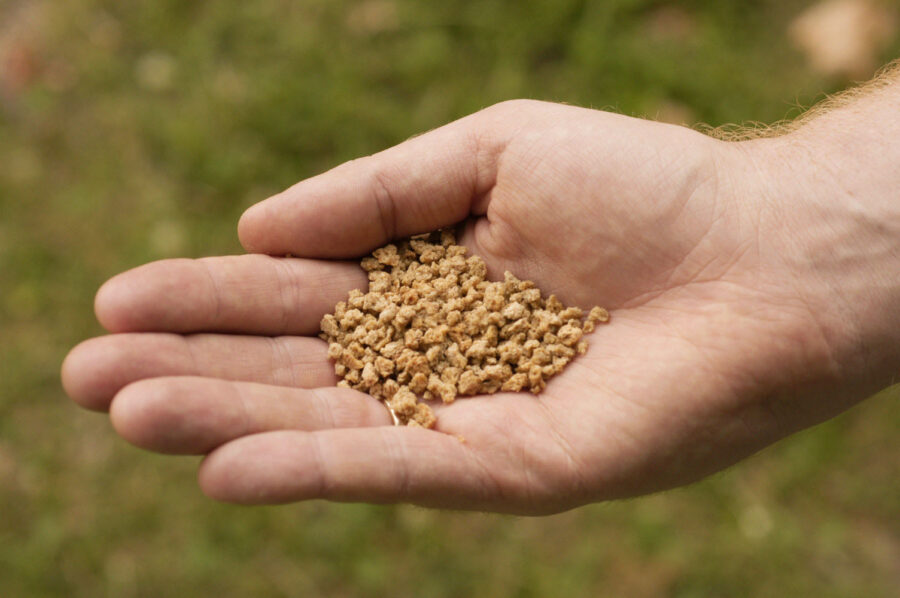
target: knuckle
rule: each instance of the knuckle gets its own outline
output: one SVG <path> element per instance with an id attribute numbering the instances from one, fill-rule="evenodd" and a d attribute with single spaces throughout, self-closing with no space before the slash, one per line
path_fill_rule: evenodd
<path id="1" fill-rule="evenodd" d="M 397 230 L 397 214 L 395 200 L 392 190 L 395 184 L 393 176 L 380 167 L 374 166 L 371 173 L 371 190 L 378 219 L 384 235 L 385 239 L 393 239 Z"/>

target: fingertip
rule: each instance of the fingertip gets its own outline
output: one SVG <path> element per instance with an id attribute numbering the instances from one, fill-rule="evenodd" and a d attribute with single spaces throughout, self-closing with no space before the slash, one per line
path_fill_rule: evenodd
<path id="1" fill-rule="evenodd" d="M 210 288 L 210 276 L 197 265 L 201 260 L 176 258 L 151 262 L 134 268 L 115 276 L 102 285 L 95 295 L 94 306 L 95 314 L 100 324 L 111 333 L 142 332 L 160 330 L 181 331 L 191 331 L 191 321 L 208 308 Z"/>
<path id="2" fill-rule="evenodd" d="M 66 394 L 76 403 L 86 409 L 97 411 L 108 411 L 109 404 L 108 400 L 109 396 L 108 390 L 97 382 L 104 377 L 100 375 L 106 364 L 97 355 L 95 339 L 89 339 L 74 347 L 66 356 L 61 367 L 61 383 Z"/>
<path id="3" fill-rule="evenodd" d="M 158 264 L 165 264 L 167 269 L 173 269 L 181 265 L 182 260 L 173 259 L 145 264 L 114 276 L 103 284 L 95 295 L 94 308 L 98 322 L 109 332 L 116 333 L 146 330 L 148 317 L 152 322 L 158 302 L 157 297 L 173 291 L 172 284 L 165 279 L 161 280 L 147 275 L 157 271 Z"/>
<path id="4" fill-rule="evenodd" d="M 227 487 L 218 480 L 214 474 L 210 474 L 211 469 L 206 464 L 209 460 L 209 455 L 203 459 L 197 477 L 200 490 L 207 498 L 223 503 L 242 505 L 246 505 L 259 504 L 251 502 L 239 500 L 227 491 Z"/>
<path id="5" fill-rule="evenodd" d="M 279 193 L 257 203 L 246 209 L 239 219 L 237 229 L 239 241 L 246 252 L 268 255 L 279 257 L 291 254 L 303 257 L 321 257 L 316 249 L 311 250 L 307 248 L 302 240 L 309 231 L 305 226 L 309 218 L 302 214 L 303 206 L 298 202 L 296 197 L 289 199 L 286 193 Z M 302 189 L 304 181 L 295 185 L 291 190 Z"/>
<path id="6" fill-rule="evenodd" d="M 217 459 L 216 454 L 225 447 L 222 447 L 205 456 L 202 460 L 198 469 L 197 477 L 198 483 L 202 493 L 208 498 L 221 502 L 232 502 L 229 497 L 223 490 L 224 487 L 219 478 L 220 474 L 217 470 L 216 463 Z"/>
<path id="7" fill-rule="evenodd" d="M 132 444 L 144 449 L 167 454 L 203 454 L 212 446 L 207 428 L 209 410 L 197 409 L 191 400 L 190 378 L 171 377 L 144 379 L 129 384 L 120 390 L 113 399 L 109 409 L 111 423 L 118 434 Z"/>
<path id="8" fill-rule="evenodd" d="M 255 480 L 254 472 L 242 466 L 242 455 L 247 452 L 248 438 L 243 438 L 226 444 L 209 453 L 202 461 L 198 471 L 198 483 L 201 490 L 208 498 L 221 502 L 237 504 L 262 504 L 269 501 L 264 500 L 264 486 Z M 253 487 L 257 488 L 255 492 L 247 491 Z M 251 447 L 254 442 L 250 441 Z"/>
<path id="9" fill-rule="evenodd" d="M 79 404 L 81 403 L 75 398 L 79 391 L 76 371 L 75 358 L 72 356 L 76 349 L 72 349 L 65 357 L 60 368 L 60 376 L 61 384 L 66 395 Z"/>
<path id="10" fill-rule="evenodd" d="M 241 411 L 228 402 L 219 400 L 229 382 L 186 376 L 175 376 L 141 380 L 127 385 L 114 398 L 110 408 L 110 418 L 115 429 L 124 439 L 137 446 L 145 449 L 168 454 L 205 454 L 229 438 L 240 435 L 246 423 Z"/>
<path id="11" fill-rule="evenodd" d="M 246 505 L 281 504 L 309 499 L 322 494 L 322 483 L 321 472 L 308 460 L 313 449 L 309 444 L 309 435 L 288 431 L 272 431 L 243 437 L 227 443 L 213 450 L 202 462 L 198 472 L 198 482 L 205 495 L 217 501 Z"/>
<path id="12" fill-rule="evenodd" d="M 110 420 L 117 433 L 127 441 L 142 448 L 152 448 L 151 440 L 156 427 L 155 423 L 162 419 L 160 395 L 153 392 L 153 386 L 144 383 L 148 381 L 137 381 L 124 387 L 113 399 L 109 409 Z"/>
<path id="13" fill-rule="evenodd" d="M 122 291 L 128 292 L 122 283 L 121 274 L 106 281 L 98 290 L 94 299 L 94 310 L 96 318 L 103 328 L 111 332 L 117 332 L 124 331 L 127 327 L 127 320 L 122 317 L 125 313 L 120 307 L 127 302 L 127 298 Z"/>
<path id="14" fill-rule="evenodd" d="M 248 208 L 241 216 L 238 222 L 238 237 L 241 244 L 246 251 L 250 253 L 266 253 L 262 250 L 264 245 L 260 236 L 262 228 L 261 224 L 265 219 L 266 206 L 264 205 L 267 199 Z"/>

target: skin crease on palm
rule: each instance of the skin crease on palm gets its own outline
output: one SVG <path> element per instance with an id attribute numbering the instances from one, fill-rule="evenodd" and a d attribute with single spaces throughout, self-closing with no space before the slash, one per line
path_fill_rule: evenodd
<path id="1" fill-rule="evenodd" d="M 499 104 L 370 157 L 344 164 L 248 209 L 239 225 L 240 240 L 252 255 L 156 262 L 119 275 L 102 287 L 96 299 L 97 318 L 113 334 L 84 342 L 71 352 L 63 366 L 63 384 L 73 400 L 90 409 L 109 410 L 117 432 L 138 446 L 165 453 L 206 455 L 199 470 L 200 487 L 215 499 L 244 503 L 275 503 L 317 498 L 342 501 L 409 502 L 431 506 L 534 514 L 554 512 L 594 501 L 643 494 L 688 483 L 722 469 L 788 434 L 832 416 L 889 384 L 897 369 L 897 340 L 881 331 L 898 305 L 897 282 L 876 275 L 899 258 L 897 202 L 878 202 L 876 191 L 855 188 L 873 179 L 860 176 L 820 187 L 823 172 L 837 180 L 842 162 L 811 150 L 828 129 L 825 116 L 786 136 L 737 143 L 717 140 L 685 128 L 584 109 L 530 101 Z M 509 270 L 572 305 L 609 307 L 613 320 L 589 336 L 590 350 L 552 380 L 543 394 L 507 393 L 462 399 L 437 409 L 437 431 L 395 427 L 382 404 L 354 390 L 336 388 L 323 341 L 315 337 L 321 316 L 366 278 L 353 260 L 389 240 L 460 223 L 463 243 L 486 261 L 492 279 Z"/>

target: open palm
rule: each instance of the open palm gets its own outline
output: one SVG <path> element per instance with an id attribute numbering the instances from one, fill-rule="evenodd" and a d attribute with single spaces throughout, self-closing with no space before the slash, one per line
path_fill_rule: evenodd
<path id="1" fill-rule="evenodd" d="M 238 228 L 244 246 L 256 255 L 156 262 L 120 275 L 105 285 L 97 296 L 98 319 L 114 334 L 84 342 L 67 357 L 62 373 L 68 393 L 84 407 L 110 410 L 115 427 L 127 440 L 160 453 L 208 454 L 200 469 L 201 487 L 213 497 L 236 502 L 281 502 L 313 498 L 377 502 L 405 501 L 428 505 L 531 513 L 550 512 L 601 499 L 638 494 L 686 483 L 726 466 L 802 426 L 826 417 L 839 407 L 823 401 L 813 409 L 778 390 L 798 383 L 829 352 L 802 291 L 777 256 L 786 243 L 767 240 L 765 196 L 745 149 L 681 128 L 595 111 L 535 102 L 501 104 L 375 155 L 345 164 L 249 209 Z M 509 270 L 572 305 L 609 307 L 614 321 L 589 337 L 590 350 L 549 382 L 543 394 L 509 393 L 465 398 L 437 409 L 437 431 L 393 427 L 385 406 L 359 392 L 335 387 L 325 343 L 316 338 L 320 318 L 351 289 L 365 286 L 365 274 L 349 260 L 393 239 L 462 222 L 462 243 L 486 260 L 492 279 Z"/>

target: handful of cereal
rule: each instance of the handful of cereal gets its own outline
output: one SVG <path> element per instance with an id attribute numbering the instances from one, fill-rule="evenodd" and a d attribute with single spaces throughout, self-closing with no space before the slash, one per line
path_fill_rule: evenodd
<path id="1" fill-rule="evenodd" d="M 397 423 L 433 428 L 435 415 L 418 397 L 453 402 L 458 395 L 490 394 L 501 390 L 541 392 L 549 378 L 561 371 L 570 360 L 588 349 L 584 334 L 593 330 L 597 322 L 608 322 L 609 313 L 601 307 L 593 307 L 583 322 L 584 313 L 580 308 L 563 306 L 553 294 L 545 300 L 532 281 L 521 281 L 507 271 L 503 282 L 486 281 L 486 265 L 479 256 L 466 257 L 467 248 L 457 245 L 453 233 L 447 230 L 418 236 L 379 248 L 360 262 L 369 277 L 369 292 L 351 291 L 346 302 L 338 302 L 334 313 L 322 318 L 320 337 L 329 342 L 328 355 L 335 363 L 335 373 L 342 378 L 337 385 L 358 389 L 386 402 Z"/>

